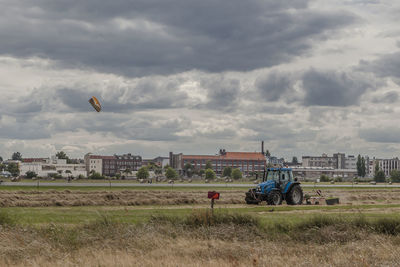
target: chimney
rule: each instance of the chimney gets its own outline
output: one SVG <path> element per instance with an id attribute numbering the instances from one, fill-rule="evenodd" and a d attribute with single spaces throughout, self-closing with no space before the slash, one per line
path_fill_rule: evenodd
<path id="1" fill-rule="evenodd" d="M 261 144 L 261 152 L 264 156 L 265 153 L 264 152 L 264 141 L 262 141 Z"/>

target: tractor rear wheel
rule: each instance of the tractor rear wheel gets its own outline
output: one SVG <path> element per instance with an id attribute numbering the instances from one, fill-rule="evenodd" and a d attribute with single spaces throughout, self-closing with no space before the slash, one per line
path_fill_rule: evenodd
<path id="1" fill-rule="evenodd" d="M 282 194 L 278 191 L 272 191 L 268 194 L 267 199 L 267 204 L 270 205 L 281 205 L 282 203 Z"/>
<path id="2" fill-rule="evenodd" d="M 303 192 L 300 186 L 300 185 L 297 184 L 293 186 L 290 191 L 287 195 L 286 198 L 287 204 L 292 205 L 301 205 L 303 201 Z"/>

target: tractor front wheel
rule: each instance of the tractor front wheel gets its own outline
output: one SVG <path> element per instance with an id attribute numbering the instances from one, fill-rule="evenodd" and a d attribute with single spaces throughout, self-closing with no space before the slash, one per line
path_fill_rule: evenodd
<path id="1" fill-rule="evenodd" d="M 301 185 L 295 184 L 291 189 L 286 198 L 287 204 L 292 205 L 301 205 L 303 201 L 303 192 L 300 186 Z"/>
<path id="2" fill-rule="evenodd" d="M 281 205 L 282 203 L 282 194 L 278 191 L 271 191 L 268 195 L 267 200 L 267 204 L 270 205 Z"/>

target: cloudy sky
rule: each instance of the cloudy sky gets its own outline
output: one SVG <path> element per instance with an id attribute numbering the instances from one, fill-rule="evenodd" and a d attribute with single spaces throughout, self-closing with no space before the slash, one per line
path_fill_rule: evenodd
<path id="1" fill-rule="evenodd" d="M 400 25 L 398 21 L 400 2 L 391 0 L 344 0 L 330 1 L 294 0 L 280 1 L 272 0 L 226 1 L 204 0 L 118 0 L 110 1 L 88 0 L 0 0 L 0 157 L 9 158 L 13 152 L 19 151 L 26 157 L 48 156 L 62 149 L 72 157 L 82 157 L 87 151 L 100 154 L 131 153 L 147 157 L 166 156 L 169 151 L 197 154 L 215 154 L 220 147 L 230 151 L 260 151 L 260 140 L 265 140 L 266 146 L 274 155 L 287 158 L 338 152 L 384 157 L 400 156 Z M 92 95 L 99 97 L 104 111 L 96 113 L 87 102 Z"/>

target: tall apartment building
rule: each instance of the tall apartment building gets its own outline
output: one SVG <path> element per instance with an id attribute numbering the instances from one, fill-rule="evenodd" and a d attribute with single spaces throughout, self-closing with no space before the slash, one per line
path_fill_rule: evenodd
<path id="1" fill-rule="evenodd" d="M 183 164 L 182 166 L 183 158 L 182 160 L 183 155 L 182 153 L 176 154 L 175 154 L 172 152 L 170 152 L 169 155 L 169 166 L 180 172 L 183 168 Z"/>
<path id="2" fill-rule="evenodd" d="M 336 153 L 331 157 L 324 153 L 322 156 L 303 156 L 302 159 L 302 166 L 305 167 L 317 167 L 339 169 L 346 169 L 346 158 L 344 153 Z"/>
<path id="3" fill-rule="evenodd" d="M 93 154 L 87 153 L 84 158 L 87 174 L 88 175 L 93 171 L 101 174 L 107 176 L 114 176 L 118 173 L 124 172 L 125 170 L 136 171 L 142 166 L 142 160 L 141 156 L 137 156 L 129 154 L 117 155 L 111 156 L 91 155 Z"/>
<path id="4" fill-rule="evenodd" d="M 347 169 L 352 170 L 357 169 L 357 157 L 353 156 L 355 155 L 350 155 L 345 158 L 345 168 L 343 169 Z"/>
<path id="5" fill-rule="evenodd" d="M 230 167 L 239 169 L 246 175 L 252 172 L 259 172 L 263 171 L 266 164 L 266 159 L 263 153 L 255 152 L 227 152 L 221 149 L 219 155 L 194 155 L 174 154 L 170 151 L 170 166 L 178 170 L 183 170 L 185 164 L 190 163 L 196 169 L 204 169 L 207 163 L 207 162 L 211 162 L 213 170 L 216 174 L 221 175 L 225 167 Z"/>

